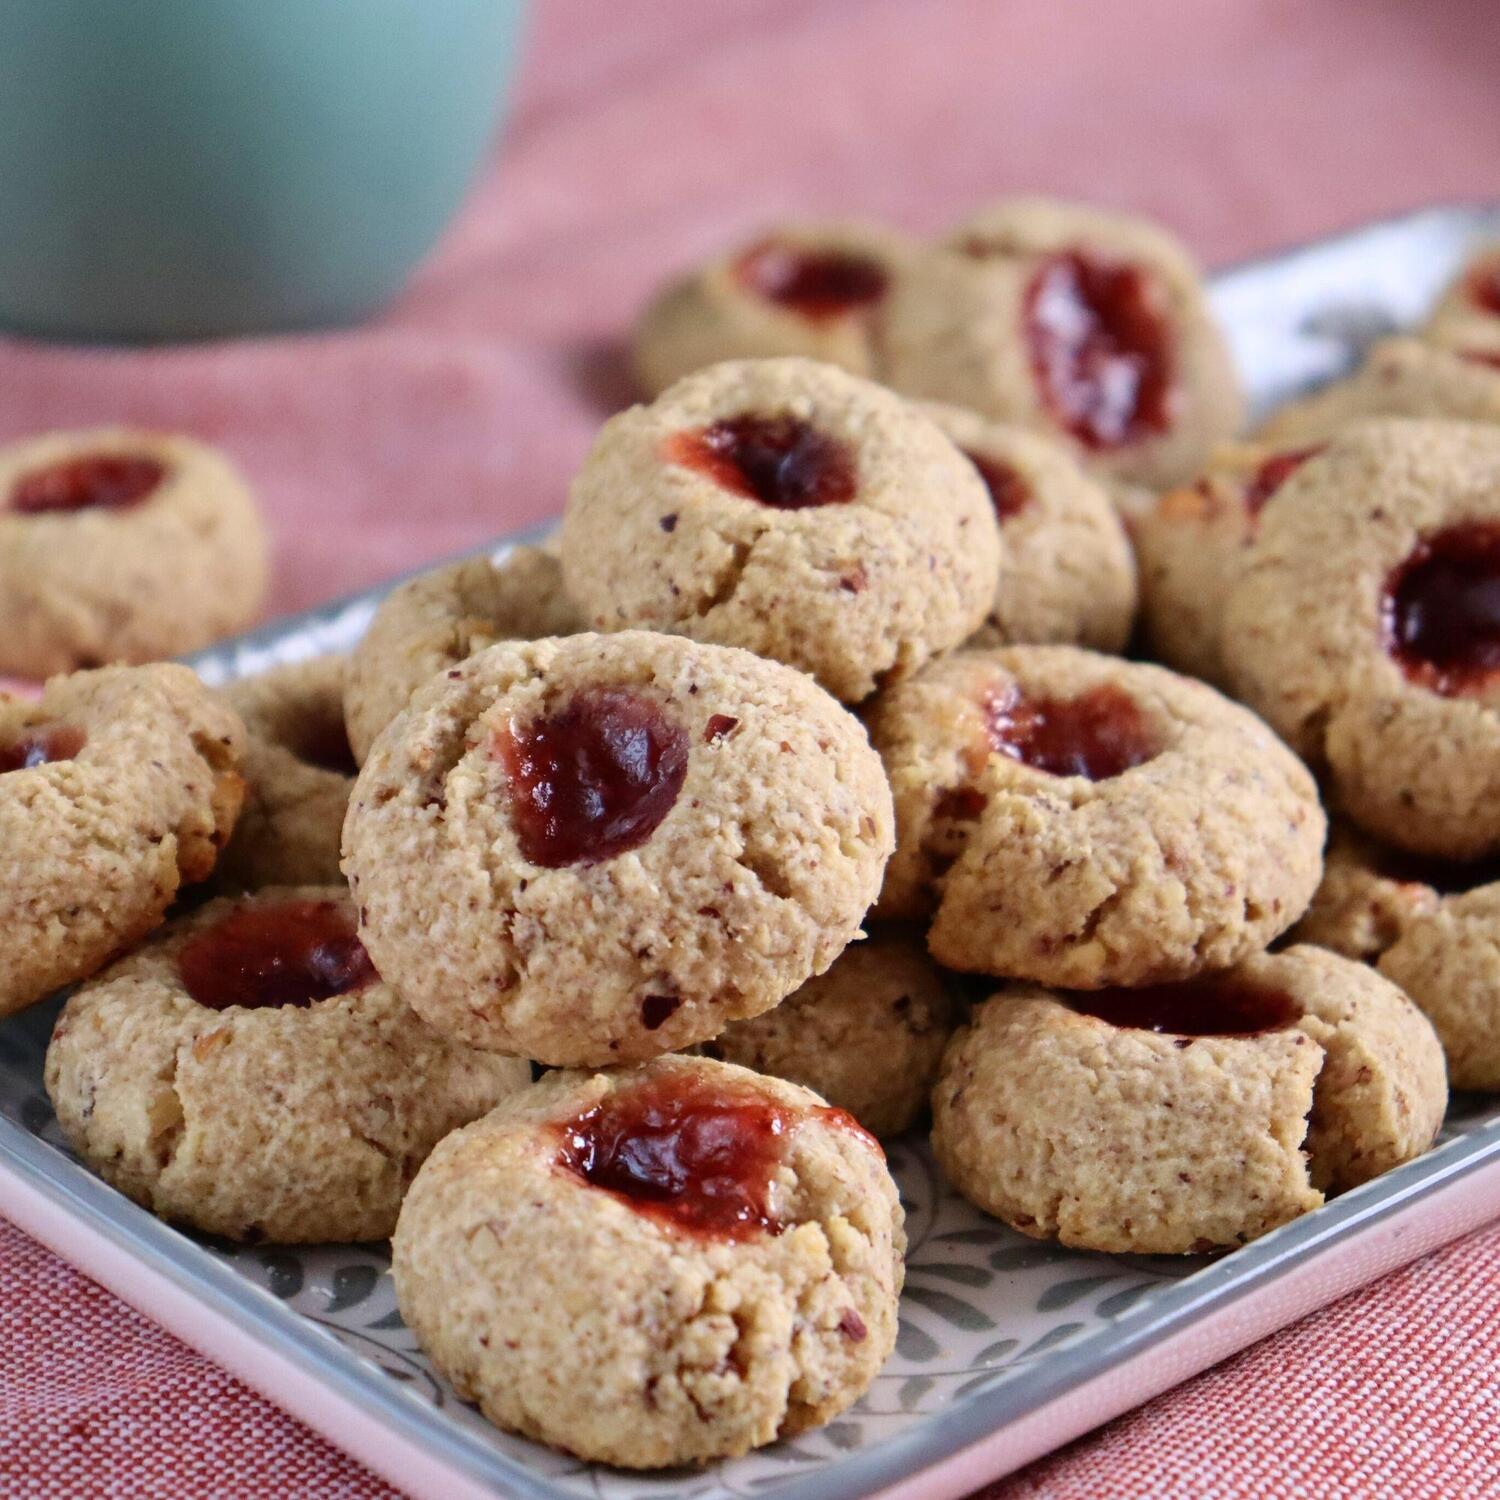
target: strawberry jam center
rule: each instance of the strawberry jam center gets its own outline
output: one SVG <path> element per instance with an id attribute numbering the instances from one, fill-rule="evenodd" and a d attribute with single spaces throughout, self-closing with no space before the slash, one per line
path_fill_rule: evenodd
<path id="1" fill-rule="evenodd" d="M 678 1077 L 656 1079 L 618 1091 L 563 1125 L 557 1164 L 589 1184 L 617 1195 L 636 1211 L 674 1228 L 700 1235 L 736 1240 L 781 1232 L 785 1226 L 770 1206 L 770 1181 L 785 1155 L 786 1138 L 796 1116 L 753 1089 Z"/>
<path id="2" fill-rule="evenodd" d="M 1500 316 L 1500 262 L 1491 261 L 1476 267 L 1469 277 L 1469 290 L 1472 302 L 1487 313 Z"/>
<path id="3" fill-rule="evenodd" d="M 1484 688 L 1500 670 L 1500 523 L 1478 522 L 1454 526 L 1425 539 L 1388 578 L 1382 607 L 1386 647 L 1412 682 L 1446 696 L 1457 696 Z"/>
<path id="4" fill-rule="evenodd" d="M 360 988 L 378 977 L 356 932 L 353 915 L 345 905 L 333 901 L 297 900 L 246 903 L 195 935 L 182 947 L 177 964 L 184 986 L 195 1001 L 211 1009 L 301 1007 Z"/>
<path id="5" fill-rule="evenodd" d="M 873 258 L 848 251 L 802 249 L 774 240 L 765 240 L 747 250 L 735 262 L 734 273 L 740 284 L 759 296 L 814 321 L 826 321 L 870 307 L 884 296 L 889 281 L 884 267 Z"/>
<path id="6" fill-rule="evenodd" d="M 966 456 L 978 471 L 988 490 L 998 519 L 1003 522 L 1021 513 L 1028 505 L 1030 498 L 1028 486 L 1016 470 L 1004 462 L 970 450 L 963 450 Z"/>
<path id="7" fill-rule="evenodd" d="M 799 418 L 784 414 L 768 416 L 748 415 L 721 420 L 702 429 L 676 434 L 667 445 L 668 461 L 697 470 L 725 490 L 776 509 L 795 510 L 850 502 L 856 494 L 856 471 L 853 455 L 848 446 Z"/>
<path id="8" fill-rule="evenodd" d="M 651 698 L 624 688 L 597 688 L 578 691 L 559 709 L 524 726 L 513 725 L 496 736 L 493 752 L 506 772 L 512 796 L 511 813 L 522 855 L 533 864 L 549 868 L 596 863 L 643 845 L 671 810 L 680 793 L 688 766 L 689 736 Z"/>
<path id="9" fill-rule="evenodd" d="M 984 706 L 989 747 L 1035 769 L 1057 776 L 1081 776 L 1093 781 L 1107 780 L 1154 758 L 1161 748 L 1151 723 L 1128 693 L 1113 684 L 1102 684 L 1072 698 L 1025 697 L 1013 686 L 987 697 Z"/>
<path id="10" fill-rule="evenodd" d="M 1121 1027 L 1185 1036 L 1235 1036 L 1252 1035 L 1290 1027 L 1302 1014 L 1300 1005 L 1286 992 L 1233 976 L 1217 976 L 1130 989 L 1116 988 L 1071 993 L 1066 999 L 1073 1009 Z"/>
<path id="11" fill-rule="evenodd" d="M 29 727 L 14 738 L 0 745 L 0 774 L 34 768 L 45 764 L 74 759 L 86 741 L 85 733 L 75 726 L 64 724 L 43 724 Z"/>
<path id="12" fill-rule="evenodd" d="M 141 502 L 161 483 L 167 473 L 164 465 L 154 458 L 137 455 L 99 454 L 66 460 L 23 474 L 12 487 L 9 507 L 19 513 L 31 515 L 59 512 L 76 512 L 89 509 L 125 510 Z"/>
<path id="13" fill-rule="evenodd" d="M 1244 492 L 1243 503 L 1248 515 L 1257 516 L 1281 486 L 1301 465 L 1321 451 L 1321 445 L 1296 450 L 1291 450 L 1270 455 L 1258 466 Z"/>
<path id="14" fill-rule="evenodd" d="M 1105 450 L 1130 444 L 1166 430 L 1170 424 L 1173 387 L 1171 342 L 1155 280 L 1141 267 L 1076 251 L 1048 257 L 1034 274 L 1025 294 L 1023 321 L 1033 372 L 1044 402 L 1061 425 L 1088 448 Z"/>

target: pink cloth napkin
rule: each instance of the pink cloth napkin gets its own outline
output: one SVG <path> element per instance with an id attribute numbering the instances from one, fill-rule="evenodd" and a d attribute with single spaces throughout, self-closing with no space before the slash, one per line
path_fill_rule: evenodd
<path id="1" fill-rule="evenodd" d="M 539 11 L 516 111 L 496 163 L 438 253 L 377 325 L 325 335 L 139 352 L 93 352 L 0 341 L 0 440 L 47 427 L 125 420 L 190 431 L 230 449 L 260 490 L 276 540 L 275 612 L 297 609 L 554 512 L 601 416 L 628 397 L 618 345 L 633 313 L 663 273 L 753 227 L 787 215 L 872 215 L 927 233 L 1006 191 L 1048 189 L 1158 214 L 1214 264 L 1422 202 L 1498 194 L 1500 31 L 1490 0 L 1322 0 L 1134 0 L 1130 5 L 1060 5 L 1048 0 L 719 0 L 714 5 L 547 0 Z M 991 1495 L 1496 1493 L 1493 1290 L 1500 1281 L 1500 1231 L 1490 1230 L 1337 1305 L 1003 1485 Z M 384 1495 L 385 1486 L 9 1228 L 0 1230 L 0 1494 L 21 1496 Z"/>

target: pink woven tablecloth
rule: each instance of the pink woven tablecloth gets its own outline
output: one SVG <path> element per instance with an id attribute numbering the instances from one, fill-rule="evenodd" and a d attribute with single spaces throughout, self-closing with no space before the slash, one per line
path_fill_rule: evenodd
<path id="1" fill-rule="evenodd" d="M 374 327 L 307 338 L 153 351 L 94 353 L 0 342 L 0 439 L 41 428 L 120 419 L 189 430 L 230 448 L 260 489 L 277 536 L 276 610 L 295 609 L 553 511 L 600 415 L 625 394 L 616 341 L 660 272 L 758 223 L 793 214 L 871 214 L 932 231 L 992 194 L 1043 188 L 1138 208 L 1166 219 L 1214 263 L 1421 202 L 1500 195 L 1500 17 L 1489 0 L 1134 0 L 1128 5 L 1069 5 L 1050 0 L 634 0 L 545 0 L 504 150 L 455 229 L 400 303 Z M 1491 1229 L 1336 1305 L 1000 1486 L 998 1495 L 1476 1495 L 1500 1492 L 1494 1444 L 1500 1229 Z M 367 1473 L 9 1228 L 0 1224 L 0 1494 L 7 1496 L 373 1496 L 391 1493 Z"/>

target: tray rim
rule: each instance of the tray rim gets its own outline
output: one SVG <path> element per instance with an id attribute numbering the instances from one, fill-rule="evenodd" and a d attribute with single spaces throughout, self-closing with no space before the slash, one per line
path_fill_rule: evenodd
<path id="1" fill-rule="evenodd" d="M 1410 1163 L 1237 1250 L 1188 1279 L 1160 1287 L 1119 1318 L 1047 1358 L 1045 1365 L 947 1406 L 885 1442 L 789 1478 L 773 1492 L 789 1500 L 852 1500 L 917 1493 L 940 1500 L 990 1479 L 1117 1414 L 1336 1297 L 1463 1234 L 1500 1212 L 1500 1118 L 1473 1127 Z M 560 1487 L 463 1428 L 442 1426 L 374 1369 L 353 1361 L 334 1334 L 220 1263 L 190 1238 L 124 1198 L 61 1151 L 9 1119 L 0 1118 L 0 1176 L 4 1215 L 132 1305 L 399 1486 L 456 1500 L 503 1494 L 533 1500 L 560 1500 Z M 1367 221 L 1226 266 L 1210 276 L 1214 286 L 1372 231 L 1438 218 L 1500 214 L 1500 203 L 1446 201 Z M 194 666 L 239 650 L 270 649 L 294 631 L 370 603 L 407 578 L 443 564 L 441 558 L 233 638 L 185 659 Z M 1004 1435 L 1127 1371 L 1147 1377 L 1133 1387 L 1122 1381 L 1041 1445 L 981 1468 Z M 1387 1249 L 1337 1286 L 1328 1276 L 1312 1292 L 1231 1327 L 1233 1314 L 1323 1264 L 1348 1259 L 1382 1228 L 1390 1228 Z M 1219 1333 L 1157 1385 L 1149 1371 L 1166 1347 L 1197 1328 Z M 552 528 L 545 522 L 454 554 L 474 557 L 538 539 Z M 1425 1234 L 1405 1232 L 1412 1213 L 1430 1214 L 1435 1221 Z M 1449 1212 L 1437 1221 L 1439 1199 Z"/>

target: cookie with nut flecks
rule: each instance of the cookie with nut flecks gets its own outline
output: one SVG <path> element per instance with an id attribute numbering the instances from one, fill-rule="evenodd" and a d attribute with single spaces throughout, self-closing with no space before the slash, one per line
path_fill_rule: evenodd
<path id="1" fill-rule="evenodd" d="M 979 1006 L 950 1044 L 934 1094 L 933 1149 L 947 1176 L 970 1201 L 1026 1234 L 1097 1252 L 1200 1253 L 1242 1244 L 1429 1149 L 1448 1104 L 1443 1055 L 1431 1026 L 1406 996 L 1368 968 L 1312 946 L 1277 954 L 1256 956 L 1224 973 L 1172 985 L 1079 994 L 1015 984 Z"/>
<path id="2" fill-rule="evenodd" d="M 853 703 L 968 637 L 990 612 L 1000 566 L 1001 546 L 993 505 L 977 472 L 935 424 L 892 393 L 830 366 L 796 358 L 719 364 L 679 382 L 650 406 L 633 408 L 606 423 L 572 488 L 563 527 L 562 554 L 566 586 L 596 629 L 645 628 L 743 648 L 807 671 L 840 700 Z"/>
<path id="3" fill-rule="evenodd" d="M 640 631 L 493 646 L 430 682 L 378 738 L 356 784 L 345 829 L 345 869 L 360 905 L 363 938 L 381 974 L 432 1024 L 474 1043 L 561 1066 L 637 1060 L 704 1041 L 734 1019 L 759 1014 L 828 966 L 854 936 L 877 892 L 892 840 L 889 788 L 862 726 L 804 674 L 738 650 Z"/>
<path id="4" fill-rule="evenodd" d="M 338 656 L 280 665 L 230 684 L 222 691 L 245 725 L 247 737 L 241 768 L 247 791 L 236 827 L 216 870 L 216 882 L 225 889 L 254 889 L 262 886 L 340 883 L 340 847 L 342 826 L 356 769 L 344 725 L 343 696 L 346 661 Z"/>
<path id="5" fill-rule="evenodd" d="M 897 842 L 876 915 L 930 919 L 929 948 L 940 963 L 957 969 L 1079 988 L 1155 983 L 1229 965 L 1265 947 L 1301 915 L 1318 883 L 1326 824 L 1311 775 L 1256 717 L 1205 685 L 1160 668 L 1055 645 L 955 653 L 882 696 L 868 716 L 871 738 L 886 764 L 896 802 Z"/>
<path id="6" fill-rule="evenodd" d="M 503 640 L 567 635 L 582 627 L 581 617 L 564 590 L 560 564 L 550 542 L 535 546 L 517 546 L 494 558 L 469 558 L 423 573 L 394 589 L 379 605 L 365 634 L 350 653 L 343 695 L 348 740 L 357 762 L 362 763 L 379 731 L 400 711 L 420 684 L 479 650 Z"/>
<path id="7" fill-rule="evenodd" d="M 556 1072 L 440 1144 L 411 1186 L 393 1240 L 393 1275 L 403 1317 L 444 1377 L 499 1427 L 553 1444 L 584 1459 L 635 1469 L 705 1463 L 824 1424 L 866 1390 L 894 1345 L 906 1237 L 898 1193 L 879 1147 L 849 1116 L 796 1085 L 702 1058 L 664 1057 L 641 1067 L 588 1074 Z"/>
<path id="8" fill-rule="evenodd" d="M 1235 691 L 1328 779 L 1341 812 L 1372 836 L 1414 852 L 1467 860 L 1500 851 L 1500 479 L 1500 430 L 1475 424 L 1385 420 L 1349 427 L 1288 479 L 1267 506 L 1226 605 L 1221 648 Z"/>
<path id="9" fill-rule="evenodd" d="M 774 1009 L 747 1020 L 734 1022 L 701 1049 L 703 1054 L 804 1085 L 851 1114 L 878 1139 L 899 1135 L 922 1117 L 941 1054 L 954 1024 L 957 1009 L 944 978 L 926 952 L 919 929 L 878 927 L 866 939 L 850 944 L 825 973 L 811 979 Z"/>
<path id="10" fill-rule="evenodd" d="M 217 899 L 166 926 L 154 939 L 80 988 L 63 1008 L 48 1050 L 45 1081 L 61 1126 L 77 1152 L 112 1185 L 165 1218 L 233 1239 L 284 1243 L 381 1239 L 393 1230 L 402 1196 L 426 1155 L 441 1138 L 531 1083 L 528 1064 L 468 1047 L 428 1028 L 378 976 L 357 939 L 353 909 L 343 887 L 271 887 L 249 896 Z"/>
<path id="11" fill-rule="evenodd" d="M 137 668 L 113 667 L 54 678 L 37 699 L 0 699 L 0 857 L 8 873 L 0 893 L 0 1016 L 30 1005 L 58 987 L 83 979 L 159 925 L 180 888 L 207 879 L 234 825 L 244 792 L 239 769 L 246 732 L 233 710 L 183 666 L 161 664 Z"/>
<path id="12" fill-rule="evenodd" d="M 1001 531 L 1002 555 L 990 617 L 970 641 L 972 645 L 1039 643 L 1077 644 L 1108 652 L 1122 651 L 1131 634 L 1137 600 L 1136 565 L 1129 538 L 1110 492 L 1058 442 L 1014 425 L 994 422 L 963 409 L 928 402 L 920 407 L 976 466 L 989 492 Z"/>
<path id="13" fill-rule="evenodd" d="M 682 377 L 724 360 L 799 356 L 838 366 L 856 375 L 879 379 L 874 323 L 880 307 L 916 250 L 904 236 L 884 226 L 837 221 L 785 225 L 771 230 L 673 280 L 658 293 L 642 315 L 634 333 L 632 355 L 638 382 L 653 398 Z"/>
<path id="14" fill-rule="evenodd" d="M 1074 448 L 1087 462 L 1114 477 L 1160 487 L 1183 480 L 1199 468 L 1213 446 L 1231 436 L 1241 421 L 1242 403 L 1228 346 L 1212 315 L 1198 269 L 1182 245 L 1162 228 L 1131 216 L 1045 199 L 1015 199 L 995 205 L 962 225 L 899 280 L 881 313 L 880 336 L 885 381 L 909 396 L 959 405 L 1051 434 Z"/>
<path id="15" fill-rule="evenodd" d="M 0 447 L 0 672 L 35 678 L 111 662 L 142 663 L 185 654 L 249 624 L 260 608 L 266 581 L 266 540 L 258 511 L 245 481 L 220 452 L 186 437 L 119 428 L 45 434 Z"/>

